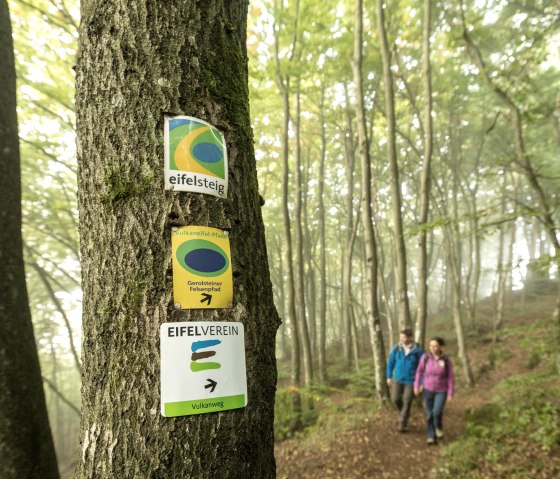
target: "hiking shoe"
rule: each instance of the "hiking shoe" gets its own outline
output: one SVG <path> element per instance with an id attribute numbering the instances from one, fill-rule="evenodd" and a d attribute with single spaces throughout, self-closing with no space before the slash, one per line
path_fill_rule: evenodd
<path id="1" fill-rule="evenodd" d="M 400 424 L 399 423 L 398 431 L 402 433 L 408 432 L 408 427 L 406 425 Z"/>
<path id="2" fill-rule="evenodd" d="M 439 440 L 443 439 L 444 435 L 444 433 L 442 429 L 440 429 L 436 428 L 436 436 L 438 440 Z"/>
<path id="3" fill-rule="evenodd" d="M 430 445 L 435 445 L 436 443 L 435 438 L 431 438 L 431 437 L 427 439 L 427 444 Z"/>

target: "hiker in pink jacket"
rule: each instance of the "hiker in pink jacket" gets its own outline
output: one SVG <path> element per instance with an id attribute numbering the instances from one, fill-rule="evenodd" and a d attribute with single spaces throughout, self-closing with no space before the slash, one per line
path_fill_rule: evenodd
<path id="1" fill-rule="evenodd" d="M 447 400 L 451 400 L 454 394 L 454 376 L 452 362 L 443 352 L 441 348 L 445 343 L 443 339 L 438 337 L 433 337 L 429 343 L 429 353 L 424 354 L 420 361 L 416 374 L 414 384 L 414 391 L 416 395 L 422 393 L 425 407 L 427 423 L 427 443 L 430 445 L 436 444 L 436 441 L 443 439 L 443 426 L 442 419 L 444 406 Z"/>

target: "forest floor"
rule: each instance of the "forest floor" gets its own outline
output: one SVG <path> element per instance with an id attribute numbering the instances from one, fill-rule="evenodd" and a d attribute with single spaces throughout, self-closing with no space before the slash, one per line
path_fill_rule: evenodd
<path id="1" fill-rule="evenodd" d="M 436 469 L 444 447 L 461 437 L 465 430 L 465 412 L 491 401 L 494 387 L 499 381 L 512 375 L 527 372 L 527 351 L 517 346 L 520 339 L 519 335 L 508 335 L 500 340 L 500 349 L 508 351 L 508 359 L 495 368 L 487 367 L 492 350 L 492 344 L 487 334 L 470 339 L 469 355 L 477 384 L 471 388 L 464 387 L 459 379 L 455 397 L 447 403 L 444 415 L 445 439 L 436 446 L 429 446 L 426 442 L 424 411 L 419 399 L 414 403 L 408 433 L 397 432 L 397 410 L 387 409 L 364 416 L 361 427 L 338 431 L 329 430 L 322 434 L 320 428 L 312 434 L 277 442 L 275 451 L 277 464 L 277 478 L 282 479 L 307 478 L 393 478 L 416 477 L 438 478 Z M 523 325 L 529 325 L 535 320 L 532 311 L 525 314 L 520 311 L 507 327 L 516 326 L 523 335 Z M 556 458 L 554 467 L 547 466 L 549 470 L 560 471 L 560 458 Z M 447 348 L 452 357 L 457 357 L 453 345 Z M 456 367 L 455 376 L 460 379 L 462 372 Z M 522 477 L 560 477 L 550 476 L 544 475 Z M 477 477 L 491 477 L 482 472 Z M 338 396 L 337 401 L 344 400 Z"/>

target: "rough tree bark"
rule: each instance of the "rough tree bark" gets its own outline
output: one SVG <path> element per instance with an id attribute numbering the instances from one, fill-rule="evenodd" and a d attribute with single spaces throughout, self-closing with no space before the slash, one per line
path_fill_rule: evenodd
<path id="1" fill-rule="evenodd" d="M 275 335 L 279 320 L 273 303 L 258 189 L 248 102 L 246 36 L 247 1 L 209 0 L 203 3 L 189 0 L 121 2 L 83 0 L 77 65 L 77 114 L 80 227 L 84 298 L 83 307 L 83 363 L 81 453 L 76 478 L 113 478 L 136 477 L 165 478 L 274 477 L 273 432 L 274 397 L 276 384 Z M 241 321 L 245 327 L 248 403 L 245 408 L 209 414 L 171 418 L 160 416 L 159 329 L 162 322 L 189 321 Z M 235 299 L 230 309 L 173 310 L 172 297 L 170 228 L 187 223 L 229 230 Z M 227 199 L 191 193 L 164 192 L 163 185 L 163 125 L 164 111 L 202 118 L 223 132 L 228 146 L 229 186 Z"/>
<path id="2" fill-rule="evenodd" d="M 34 479 L 59 478 L 55 452 L 48 419 L 39 362 L 28 301 L 23 256 L 23 245 L 21 229 L 21 190 L 20 163 L 16 106 L 16 79 L 11 28 L 7 1 L 0 0 L 0 57 L 2 65 L 0 69 L 0 172 L 0 217 L 2 221 L 0 231 L 0 435 L 0 477 L 7 479 L 29 478 Z"/>

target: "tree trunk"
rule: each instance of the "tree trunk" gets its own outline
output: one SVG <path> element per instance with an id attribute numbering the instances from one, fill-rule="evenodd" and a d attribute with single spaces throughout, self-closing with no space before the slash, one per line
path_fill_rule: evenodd
<path id="1" fill-rule="evenodd" d="M 468 323 L 470 327 L 476 328 L 476 317 L 478 298 L 478 292 L 480 284 L 481 272 L 481 236 L 479 222 L 479 217 L 477 197 L 479 181 L 478 169 L 475 173 L 476 177 L 476 186 L 473 192 L 467 185 L 468 195 L 471 197 L 467 199 L 466 203 L 469 207 L 470 222 L 470 242 L 471 246 L 469 254 L 470 263 L 469 272 L 469 280 L 466 286 L 466 295 L 465 297 L 467 301 L 469 318 Z"/>
<path id="2" fill-rule="evenodd" d="M 295 246 L 296 254 L 295 258 L 296 296 L 296 313 L 298 316 L 298 324 L 300 327 L 300 334 L 303 353 L 304 373 L 304 381 L 305 385 L 309 385 L 313 378 L 311 347 L 310 337 L 306 312 L 305 289 L 305 273 L 303 253 L 303 229 L 302 206 L 303 198 L 302 187 L 302 172 L 300 129 L 300 79 L 297 77 L 296 105 L 295 120 L 295 158 L 296 162 L 295 171 L 296 193 L 295 204 L 294 208 L 295 212 Z"/>
<path id="3" fill-rule="evenodd" d="M 502 223 L 499 228 L 499 238 L 498 257 L 497 274 L 498 278 L 496 307 L 492 326 L 492 339 L 494 343 L 497 338 L 497 331 L 501 328 L 503 319 L 505 299 L 506 277 L 505 244 L 505 231 L 506 227 L 504 223 Z M 506 211 L 506 185 L 507 183 L 505 171 L 503 177 L 501 208 L 502 221 Z"/>
<path id="4" fill-rule="evenodd" d="M 100 2 L 83 0 L 79 52 L 77 62 L 77 93 L 78 175 L 83 291 L 83 363 L 81 453 L 76 478 L 172 477 L 191 478 L 248 477 L 275 477 L 273 422 L 276 381 L 275 335 L 279 322 L 272 296 L 257 180 L 248 102 L 246 34 L 247 1 L 229 2 L 224 0 L 159 2 Z M 247 407 L 223 412 L 170 418 L 160 416 L 159 329 L 164 322 L 193 321 L 236 321 L 244 323 L 248 398 Z M 176 310 L 173 306 L 171 272 L 171 227 L 188 224 L 214 227 L 229 231 L 233 280 L 233 306 L 223 309 Z M 163 111 L 203 118 L 223 132 L 228 148 L 229 185 L 227 198 L 163 190 Z"/>
<path id="5" fill-rule="evenodd" d="M 367 134 L 363 96 L 362 54 L 363 44 L 363 0 L 356 0 L 354 47 L 354 56 L 352 64 L 354 81 L 356 86 L 356 113 L 358 129 L 359 149 L 362 171 L 361 216 L 364 233 L 366 272 L 366 308 L 372 344 L 374 365 L 375 388 L 378 399 L 381 404 L 387 403 L 389 397 L 385 377 L 386 359 L 377 296 L 377 279 L 378 269 L 376 245 L 372 221 L 373 217 L 372 206 L 371 181 L 371 162 Z"/>
<path id="6" fill-rule="evenodd" d="M 287 310 L 291 328 L 291 345 L 292 349 L 291 364 L 291 380 L 293 385 L 299 385 L 301 381 L 301 343 L 295 299 L 295 276 L 292 260 L 293 256 L 292 245 L 291 223 L 288 204 L 290 175 L 289 164 L 289 135 L 290 113 L 290 78 L 287 74 L 284 78 L 280 63 L 279 31 L 279 27 L 276 23 L 277 5 L 275 0 L 274 7 L 275 22 L 274 27 L 275 55 L 277 79 L 277 85 L 281 94 L 283 107 L 282 140 L 282 163 L 283 167 L 282 178 L 282 203 L 285 249 L 285 260 L 288 285 L 286 291 Z M 290 55 L 290 62 L 296 47 L 297 35 L 295 32 Z"/>
<path id="7" fill-rule="evenodd" d="M 346 198 L 346 215 L 345 236 L 343 244 L 345 245 L 344 252 L 342 256 L 342 320 L 345 332 L 344 336 L 345 344 L 344 356 L 347 363 L 351 364 L 353 357 L 353 342 L 352 338 L 353 334 L 352 321 L 352 261 L 356 232 L 355 226 L 359 225 L 359 219 L 354 225 L 354 184 L 355 162 L 355 148 L 352 128 L 352 124 L 350 116 L 347 111 L 347 120 L 348 138 L 345 143 L 345 151 L 348 192 Z"/>
<path id="8" fill-rule="evenodd" d="M 319 272 L 319 292 L 320 296 L 319 303 L 319 346 L 318 350 L 319 372 L 320 381 L 327 381 L 326 348 L 326 312 L 327 308 L 326 259 L 325 206 L 323 197 L 325 193 L 325 172 L 326 148 L 326 127 L 324 115 L 324 111 L 325 91 L 323 86 L 321 93 L 321 97 L 320 114 L 319 118 L 321 130 L 321 149 L 319 171 L 318 211 L 319 215 L 319 241 L 320 245 Z"/>
<path id="9" fill-rule="evenodd" d="M 451 295 L 453 318 L 455 327 L 459 358 L 460 358 L 466 383 L 469 387 L 474 384 L 474 379 L 467 350 L 464 332 L 464 326 L 463 315 L 461 305 L 461 299 L 463 293 L 461 271 L 461 233 L 458 224 L 458 188 L 457 165 L 452 166 L 452 204 L 453 212 L 451 220 L 451 225 L 444 229 L 445 233 L 445 243 L 447 247 L 448 265 L 448 277 L 451 283 Z M 456 157 L 457 163 L 460 158 Z M 442 202 L 446 200 L 442 197 Z"/>
<path id="10" fill-rule="evenodd" d="M 385 100 L 387 123 L 387 158 L 391 178 L 390 182 L 391 190 L 391 206 L 395 239 L 394 245 L 396 260 L 395 270 L 396 274 L 396 284 L 398 307 L 398 321 L 400 330 L 411 328 L 412 324 L 408 297 L 407 278 L 407 268 L 406 251 L 403 228 L 400 183 L 396 147 L 395 116 L 395 108 L 392 73 L 391 68 L 391 58 L 385 26 L 383 0 L 376 0 L 377 25 L 379 36 L 385 88 Z"/>
<path id="11" fill-rule="evenodd" d="M 37 350 L 34 336 L 26 286 L 21 228 L 21 183 L 16 102 L 16 78 L 11 28 L 8 6 L 6 0 L 0 0 L 0 57 L 2 61 L 0 72 L 0 169 L 0 216 L 3 220 L 0 233 L 0 346 L 0 477 L 8 479 L 30 478 L 35 479 L 59 478 L 55 452 L 49 424 Z"/>
<path id="12" fill-rule="evenodd" d="M 433 128 L 432 113 L 432 93 L 430 51 L 431 17 L 431 0 L 424 0 L 423 41 L 423 78 L 425 102 L 424 111 L 424 153 L 420 183 L 420 197 L 419 236 L 418 240 L 419 256 L 418 300 L 415 339 L 421 345 L 425 344 L 428 303 L 428 268 L 427 235 L 430 193 L 431 163 L 433 147 L 432 132 Z"/>

